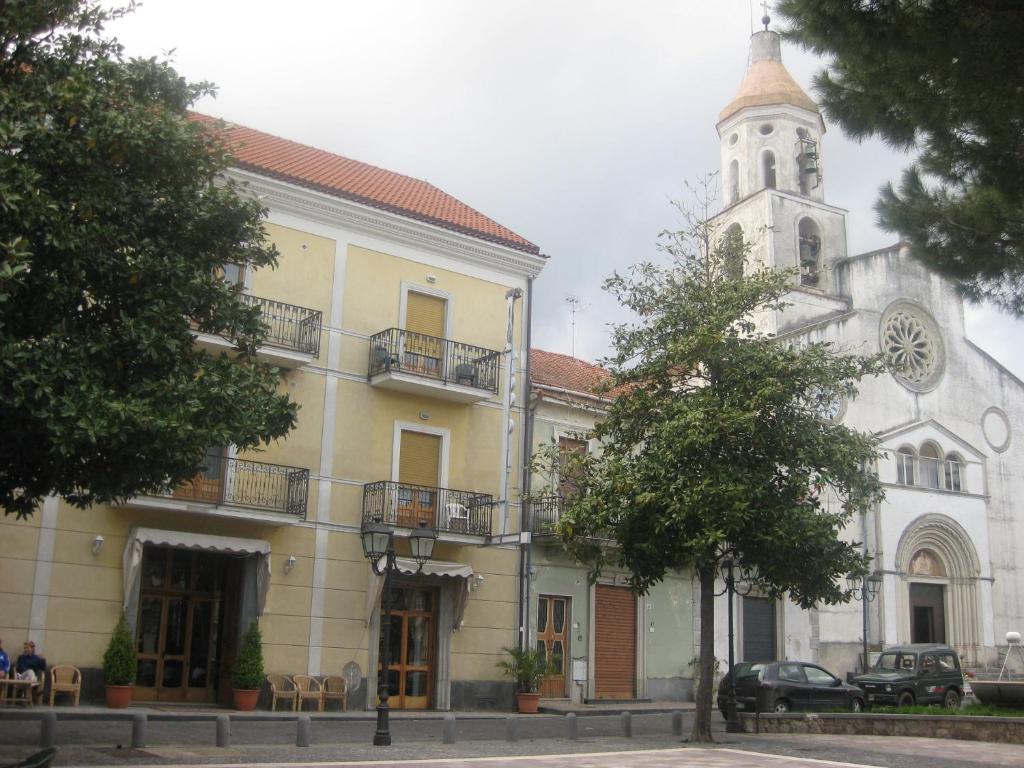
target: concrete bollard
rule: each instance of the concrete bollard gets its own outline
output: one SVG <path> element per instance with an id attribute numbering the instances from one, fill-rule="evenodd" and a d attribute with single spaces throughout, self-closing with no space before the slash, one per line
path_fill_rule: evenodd
<path id="1" fill-rule="evenodd" d="M 311 743 L 311 718 L 307 715 L 299 716 L 297 722 L 296 747 L 309 747 Z"/>
<path id="2" fill-rule="evenodd" d="M 454 744 L 456 740 L 456 719 L 454 714 L 449 713 L 444 715 L 443 722 L 443 744 Z"/>
<path id="3" fill-rule="evenodd" d="M 632 738 L 632 717 L 631 712 L 625 711 L 620 714 L 622 730 L 622 735 L 627 738 Z"/>
<path id="4" fill-rule="evenodd" d="M 131 745 L 133 749 L 140 749 L 146 747 L 147 737 L 148 717 L 146 713 L 135 713 L 133 716 Z"/>
<path id="5" fill-rule="evenodd" d="M 518 717 L 514 714 L 509 714 L 506 719 L 506 741 L 511 742 L 517 742 L 519 738 L 518 727 Z"/>
<path id="6" fill-rule="evenodd" d="M 683 732 L 683 717 L 682 712 L 673 712 L 672 719 L 672 734 L 676 737 L 681 737 Z"/>
<path id="7" fill-rule="evenodd" d="M 568 740 L 575 741 L 578 739 L 578 734 L 577 715 L 571 712 L 566 714 L 566 737 Z"/>
<path id="8" fill-rule="evenodd" d="M 43 714 L 40 723 L 40 747 L 45 748 L 54 747 L 56 743 L 56 737 L 57 717 L 55 712 L 47 712 Z"/>
<path id="9" fill-rule="evenodd" d="M 216 718 L 216 747 L 226 748 L 230 747 L 230 719 L 228 715 L 218 715 Z"/>

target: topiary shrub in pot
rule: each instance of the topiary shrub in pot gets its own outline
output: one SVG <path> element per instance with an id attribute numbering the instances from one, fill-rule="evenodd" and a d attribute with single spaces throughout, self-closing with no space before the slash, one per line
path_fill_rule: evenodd
<path id="1" fill-rule="evenodd" d="M 107 706 L 113 708 L 127 708 L 133 699 L 133 687 L 136 679 L 137 663 L 133 640 L 126 619 L 122 616 L 114 630 L 103 658 L 103 671 Z"/>
<path id="2" fill-rule="evenodd" d="M 242 711 L 250 711 L 254 709 L 264 680 L 264 662 L 262 652 L 262 637 L 257 623 L 253 620 L 246 633 L 232 673 L 233 695 L 235 708 Z"/>
<path id="3" fill-rule="evenodd" d="M 506 647 L 502 649 L 510 658 L 497 663 L 500 669 L 514 681 L 516 689 L 517 709 L 519 713 L 537 713 L 539 704 L 539 695 L 538 690 L 540 679 L 552 673 L 551 667 L 548 663 L 545 653 L 533 648 Z"/>

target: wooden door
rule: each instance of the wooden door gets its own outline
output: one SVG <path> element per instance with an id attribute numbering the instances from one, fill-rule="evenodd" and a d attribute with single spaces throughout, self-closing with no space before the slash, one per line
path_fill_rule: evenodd
<path id="1" fill-rule="evenodd" d="M 402 430 L 400 438 L 399 477 L 400 486 L 397 492 L 396 525 L 416 528 L 422 520 L 429 527 L 436 527 L 437 497 L 437 486 L 439 481 L 441 454 L 441 436 L 406 430 Z"/>
<path id="2" fill-rule="evenodd" d="M 398 709 L 428 709 L 431 705 L 435 666 L 434 658 L 436 646 L 436 590 L 404 586 L 396 586 L 392 592 L 391 628 L 390 635 L 391 654 L 389 668 L 389 706 Z M 380 637 L 378 669 L 382 663 L 384 655 L 383 632 Z M 383 631 L 384 619 L 382 613 L 381 621 Z"/>
<path id="3" fill-rule="evenodd" d="M 538 689 L 542 698 L 564 698 L 568 695 L 567 682 L 570 655 L 569 651 L 570 597 L 542 596 L 538 598 L 537 645 L 538 651 L 544 653 L 550 665 L 556 670 L 555 674 L 543 678 Z"/>
<path id="4" fill-rule="evenodd" d="M 442 377 L 444 373 L 443 369 L 445 324 L 447 301 L 443 298 L 410 291 L 407 293 L 404 353 L 402 359 L 402 368 L 425 376 Z"/>
<path id="5" fill-rule="evenodd" d="M 214 702 L 221 662 L 219 655 L 221 616 L 225 593 L 224 582 L 226 559 L 223 555 L 147 545 L 144 551 L 141 573 L 139 608 L 136 628 L 137 674 L 135 697 L 140 700 Z"/>
<path id="6" fill-rule="evenodd" d="M 739 660 L 753 662 L 772 661 L 776 659 L 776 609 L 774 599 L 747 596 L 742 598 L 742 646 Z"/>
<path id="7" fill-rule="evenodd" d="M 637 611 L 636 597 L 629 588 L 598 584 L 595 588 L 595 697 L 601 699 L 635 699 Z"/>

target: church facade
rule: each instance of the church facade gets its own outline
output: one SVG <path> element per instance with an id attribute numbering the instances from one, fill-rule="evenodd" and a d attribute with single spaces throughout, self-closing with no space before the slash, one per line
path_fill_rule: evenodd
<path id="1" fill-rule="evenodd" d="M 859 595 L 868 599 L 808 611 L 753 595 L 741 599 L 737 611 L 737 659 L 760 657 L 812 659 L 839 673 L 859 669 L 863 636 L 872 650 L 901 642 L 946 642 L 956 647 L 968 666 L 983 666 L 997 661 L 1007 631 L 1024 629 L 1024 601 L 1017 561 L 1024 552 L 1024 522 L 1016 506 L 1024 495 L 1024 453 L 1018 433 L 1024 411 L 1024 384 L 965 336 L 963 301 L 952 284 L 912 258 L 905 244 L 857 255 L 847 251 L 846 211 L 826 202 L 822 139 L 826 129 L 818 108 L 783 67 L 779 33 L 765 29 L 752 35 L 749 68 L 736 96 L 718 117 L 725 206 L 716 219 L 723 233 L 737 227 L 752 246 L 747 263 L 798 270 L 786 309 L 757 318 L 761 328 L 791 342 L 830 342 L 843 351 L 867 354 L 882 352 L 898 365 L 898 372 L 863 381 L 855 398 L 836 396 L 824 416 L 879 436 L 883 456 L 875 468 L 886 490 L 885 500 L 870 513 L 851 522 L 846 535 L 862 544 L 872 560 L 871 590 Z M 727 656 L 724 604 L 719 612 L 718 657 Z"/>

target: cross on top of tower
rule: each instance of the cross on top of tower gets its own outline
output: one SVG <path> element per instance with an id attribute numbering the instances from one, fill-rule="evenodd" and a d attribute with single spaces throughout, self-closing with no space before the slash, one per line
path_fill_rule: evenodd
<path id="1" fill-rule="evenodd" d="M 768 11 L 768 0 L 762 0 L 763 15 L 761 21 L 767 31 L 771 20 Z"/>

